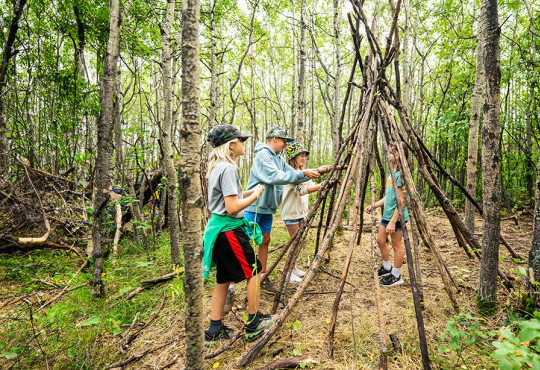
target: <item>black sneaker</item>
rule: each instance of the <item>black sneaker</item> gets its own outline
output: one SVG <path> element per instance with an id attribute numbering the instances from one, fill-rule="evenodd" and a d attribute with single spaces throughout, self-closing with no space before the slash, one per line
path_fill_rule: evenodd
<path id="1" fill-rule="evenodd" d="M 379 278 L 390 275 L 392 271 L 392 269 L 388 269 L 388 270 L 383 267 L 385 266 L 381 266 L 379 270 L 378 269 L 378 274 Z"/>
<path id="2" fill-rule="evenodd" d="M 213 343 L 222 339 L 230 339 L 232 334 L 234 333 L 234 329 L 228 327 L 222 324 L 221 328 L 218 333 L 214 334 L 210 334 L 207 329 L 205 332 L 205 336 L 204 341 L 205 346 L 209 346 Z"/>
<path id="3" fill-rule="evenodd" d="M 224 307 L 223 315 L 226 315 L 231 311 L 234 299 L 234 291 L 228 290 Z"/>
<path id="4" fill-rule="evenodd" d="M 404 282 L 400 275 L 399 277 L 396 277 L 392 274 L 391 274 L 381 279 L 380 284 L 382 286 L 387 287 L 399 285 L 403 284 Z"/>
<path id="5" fill-rule="evenodd" d="M 269 278 L 268 278 L 264 280 L 264 281 L 261 285 L 261 289 L 265 290 L 268 293 L 273 294 L 277 294 L 278 290 L 275 285 L 271 282 Z"/>
<path id="6" fill-rule="evenodd" d="M 273 325 L 274 321 L 271 315 L 267 315 L 259 314 L 259 322 L 255 325 L 250 325 L 250 323 L 246 324 L 245 329 L 246 329 L 245 340 L 249 342 L 253 341 L 257 339 L 263 335 L 265 331 Z"/>

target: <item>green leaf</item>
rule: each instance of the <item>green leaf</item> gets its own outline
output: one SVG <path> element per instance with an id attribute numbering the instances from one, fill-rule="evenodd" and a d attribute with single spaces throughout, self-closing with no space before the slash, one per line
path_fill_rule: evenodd
<path id="1" fill-rule="evenodd" d="M 526 329 L 521 330 L 519 334 L 520 341 L 523 342 L 529 342 L 533 341 L 537 338 L 540 337 L 540 331 L 535 329 L 528 328 L 524 328 Z"/>
<path id="2" fill-rule="evenodd" d="M 82 327 L 95 325 L 99 323 L 100 321 L 100 317 L 95 316 L 93 317 L 92 317 L 79 324 L 78 326 Z"/>
<path id="3" fill-rule="evenodd" d="M 9 359 L 13 359 L 17 357 L 19 355 L 15 352 L 3 351 L 0 353 L 0 357 L 3 357 L 9 360 Z"/>
<path id="4" fill-rule="evenodd" d="M 294 331 L 295 330 L 299 330 L 300 326 L 300 321 L 298 320 L 296 320 L 293 326 Z"/>

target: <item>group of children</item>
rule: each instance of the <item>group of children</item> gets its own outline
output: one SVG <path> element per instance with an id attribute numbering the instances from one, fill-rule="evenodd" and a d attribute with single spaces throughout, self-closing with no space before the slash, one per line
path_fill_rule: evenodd
<path id="1" fill-rule="evenodd" d="M 318 177 L 321 169 L 305 169 L 304 164 L 309 152 L 287 135 L 287 130 L 278 126 L 272 127 L 266 134 L 267 144 L 257 142 L 255 149 L 255 155 L 247 186 L 248 190 L 244 191 L 240 182 L 236 159 L 244 154 L 244 141 L 252 136 L 227 123 L 213 126 L 208 135 L 208 141 L 212 146 L 207 173 L 209 209 L 212 214 L 205 230 L 203 241 L 204 250 L 203 275 L 207 279 L 211 267 L 216 266 L 216 283 L 212 296 L 210 327 L 205 332 L 205 343 L 230 337 L 233 330 L 222 323 L 222 317 L 226 304 L 230 305 L 234 291 L 234 284 L 247 279 L 248 318 L 245 327 L 245 339 L 250 342 L 261 336 L 273 323 L 272 316 L 262 314 L 259 310 L 260 288 L 274 294 L 278 291 L 268 277 L 261 287 L 260 280 L 266 271 L 273 216 L 281 204 L 281 214 L 290 237 L 301 227 L 308 210 L 308 195 L 321 189 L 311 180 Z M 393 190 L 390 176 L 386 186 L 386 197 L 375 203 L 375 207 L 385 206 L 377 240 L 383 259 L 383 265 L 379 271 L 382 286 L 398 285 L 404 283 L 399 272 L 404 258 L 401 246 L 401 225 L 395 203 L 396 199 Z M 300 282 L 306 273 L 295 266 L 289 277 L 290 282 Z M 391 267 L 386 237 L 391 235 L 394 252 L 394 268 Z M 395 179 L 400 190 L 401 204 L 405 204 L 398 170 Z M 394 150 L 391 158 L 395 168 L 399 154 Z M 250 241 L 259 246 L 256 255 Z M 404 217 L 408 222 L 408 214 L 405 206 Z M 371 206 L 365 210 L 369 213 L 373 212 Z M 281 156 L 284 151 L 287 161 Z"/>

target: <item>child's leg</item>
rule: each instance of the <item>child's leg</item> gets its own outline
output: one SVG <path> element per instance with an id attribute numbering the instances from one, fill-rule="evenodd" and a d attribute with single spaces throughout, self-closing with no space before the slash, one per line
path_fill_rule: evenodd
<path id="1" fill-rule="evenodd" d="M 285 225 L 288 232 L 290 236 L 290 238 L 292 238 L 297 230 L 299 229 L 302 223 L 296 223 L 298 224 L 286 225 Z"/>
<path id="2" fill-rule="evenodd" d="M 403 231 L 395 231 L 391 236 L 393 251 L 394 249 L 394 267 L 397 268 L 401 268 L 403 261 L 404 254 L 402 246 L 402 239 Z"/>
<path id="3" fill-rule="evenodd" d="M 223 311 L 227 294 L 228 286 L 229 288 L 229 283 L 225 283 L 221 284 L 216 284 L 212 294 L 211 315 L 211 320 L 222 320 Z"/>
<path id="4" fill-rule="evenodd" d="M 376 240 L 379 246 L 383 262 L 384 261 L 390 261 L 389 249 L 386 240 L 387 242 L 387 236 L 386 227 L 379 224 L 379 228 L 378 233 Z"/>
<path id="5" fill-rule="evenodd" d="M 258 310 L 259 305 L 260 289 L 260 274 L 251 277 L 247 279 L 247 290 L 248 310 L 249 314 L 255 314 Z"/>
<path id="6" fill-rule="evenodd" d="M 262 267 L 262 271 L 266 273 L 268 254 L 268 247 L 271 239 L 270 237 L 270 233 L 266 233 L 262 232 L 263 238 L 262 242 L 259 246 L 258 251 L 258 259 L 260 260 Z"/>

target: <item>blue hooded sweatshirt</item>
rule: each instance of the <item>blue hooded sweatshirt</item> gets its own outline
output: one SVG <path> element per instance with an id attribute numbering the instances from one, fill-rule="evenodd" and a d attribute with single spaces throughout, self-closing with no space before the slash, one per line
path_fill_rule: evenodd
<path id="1" fill-rule="evenodd" d="M 244 210 L 255 214 L 258 203 L 258 208 L 257 213 L 262 214 L 274 214 L 282 201 L 283 185 L 288 184 L 299 184 L 309 180 L 309 177 L 305 177 L 302 170 L 296 170 L 287 164 L 283 158 L 272 150 L 269 146 L 258 141 L 255 148 L 255 156 L 253 164 L 251 168 L 247 188 L 248 190 L 253 189 L 256 185 L 261 184 L 265 186 L 265 190 L 257 201 L 253 202 Z"/>

